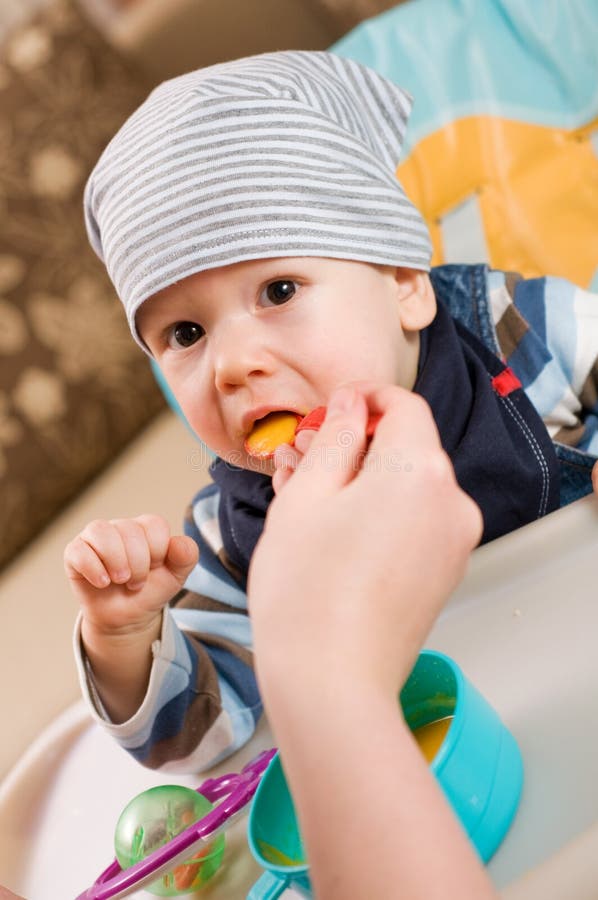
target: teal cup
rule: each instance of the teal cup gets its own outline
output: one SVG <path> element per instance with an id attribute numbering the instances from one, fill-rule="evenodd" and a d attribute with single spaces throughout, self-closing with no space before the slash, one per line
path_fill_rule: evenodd
<path id="1" fill-rule="evenodd" d="M 406 721 L 416 735 L 421 727 L 445 717 L 452 717 L 445 737 L 431 763 L 431 768 L 453 809 L 483 862 L 490 859 L 504 838 L 518 808 L 523 781 L 523 766 L 520 752 L 514 738 L 496 712 L 465 676 L 457 664 L 443 653 L 423 650 L 399 697 Z"/>
<path id="2" fill-rule="evenodd" d="M 403 713 L 450 804 L 482 860 L 487 862 L 501 843 L 513 819 L 519 803 L 523 780 L 522 759 L 516 742 L 495 711 L 468 680 L 454 661 L 442 653 L 423 650 L 400 695 Z M 276 900 L 288 886 L 307 897 L 311 897 L 308 865 L 291 796 L 278 753 L 272 760 L 257 789 L 249 814 L 248 841 L 253 856 L 265 871 L 249 892 L 247 900 Z"/>
<path id="3" fill-rule="evenodd" d="M 259 784 L 250 809 L 248 828 L 248 842 L 253 856 L 265 871 L 248 893 L 247 900 L 276 900 L 288 886 L 311 898 L 308 866 L 292 799 L 278 752 L 270 763 Z"/>

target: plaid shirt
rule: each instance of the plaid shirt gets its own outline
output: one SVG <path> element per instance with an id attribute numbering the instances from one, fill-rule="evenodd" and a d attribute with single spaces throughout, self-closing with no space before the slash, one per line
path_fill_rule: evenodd
<path id="1" fill-rule="evenodd" d="M 550 277 L 525 279 L 511 273 L 488 271 L 487 275 L 490 309 L 501 356 L 517 375 L 530 399 L 542 418 L 552 439 L 559 443 L 574 447 L 598 457 L 598 296 L 582 289 L 563 279 Z"/>
<path id="2" fill-rule="evenodd" d="M 79 624 L 76 631 L 75 648 L 82 689 L 94 718 L 129 752 L 147 767 L 194 773 L 213 764 L 233 752 L 251 737 L 262 710 L 252 663 L 252 641 L 244 577 L 224 549 L 219 518 L 220 490 L 215 483 L 200 491 L 188 511 L 185 531 L 200 545 L 200 560 L 181 591 L 165 611 L 162 634 L 152 649 L 154 660 L 147 693 L 139 710 L 127 723 L 112 724 L 103 708 L 81 649 Z M 480 266 L 440 266 L 430 274 L 437 294 L 455 319 L 459 320 L 512 369 L 544 421 L 562 462 L 573 463 L 574 479 L 568 481 L 566 500 L 561 490 L 561 504 L 591 491 L 589 476 L 594 455 L 598 455 L 598 297 L 557 278 L 526 279 Z"/>

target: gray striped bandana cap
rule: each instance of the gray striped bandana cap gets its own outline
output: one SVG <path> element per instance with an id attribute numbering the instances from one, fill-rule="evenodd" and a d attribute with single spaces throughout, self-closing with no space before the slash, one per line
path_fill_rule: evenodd
<path id="1" fill-rule="evenodd" d="M 297 256 L 329 257 L 429 270 L 431 251 L 429 234 L 420 214 L 407 198 L 395 175 L 411 105 L 410 95 L 369 68 L 325 52 L 287 51 L 260 55 L 215 65 L 169 80 L 155 89 L 109 143 L 88 179 L 84 199 L 86 225 L 91 244 L 104 263 L 126 310 L 131 332 L 145 350 L 135 326 L 136 310 L 152 294 L 200 271 L 245 260 Z"/>

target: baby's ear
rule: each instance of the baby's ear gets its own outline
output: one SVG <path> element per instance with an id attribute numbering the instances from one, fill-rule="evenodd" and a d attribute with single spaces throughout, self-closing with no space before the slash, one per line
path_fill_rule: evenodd
<path id="1" fill-rule="evenodd" d="M 436 313 L 436 300 L 432 284 L 427 272 L 413 269 L 400 267 L 396 269 L 395 277 L 400 307 L 401 325 L 405 331 L 419 331 L 431 323 Z"/>

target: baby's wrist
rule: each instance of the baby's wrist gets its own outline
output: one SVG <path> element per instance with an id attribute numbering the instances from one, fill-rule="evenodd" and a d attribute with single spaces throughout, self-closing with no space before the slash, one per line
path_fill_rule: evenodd
<path id="1" fill-rule="evenodd" d="M 150 644 L 160 636 L 162 625 L 163 609 L 140 622 L 117 625 L 97 622 L 89 618 L 83 613 L 81 623 L 81 639 L 84 647 L 88 650 L 100 647 L 116 652 L 129 649 L 133 646 Z"/>
<path id="2" fill-rule="evenodd" d="M 161 636 L 162 616 L 161 611 L 141 628 L 130 627 L 108 630 L 103 626 L 98 629 L 94 623 L 82 619 L 80 634 L 82 655 L 89 665 L 94 687 L 108 718 L 116 725 L 129 720 L 141 706 L 148 687 L 153 657 L 152 644 Z"/>

